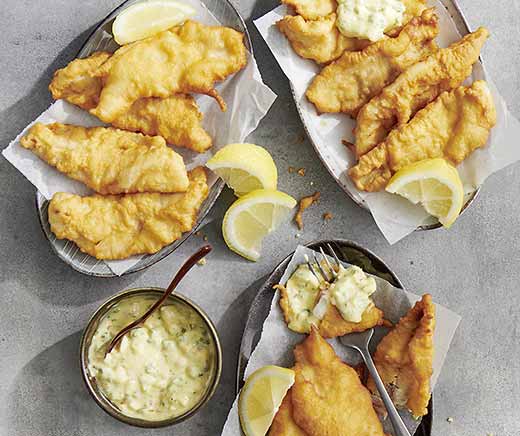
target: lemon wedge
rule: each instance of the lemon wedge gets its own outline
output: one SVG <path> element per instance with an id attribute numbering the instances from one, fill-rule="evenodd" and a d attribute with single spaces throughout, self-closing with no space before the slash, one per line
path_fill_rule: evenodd
<path id="1" fill-rule="evenodd" d="M 112 27 L 112 32 L 115 40 L 119 45 L 123 45 L 152 36 L 160 32 L 169 28 L 180 24 L 190 17 L 194 16 L 196 12 L 192 7 L 176 1 L 168 0 L 150 0 L 143 2 L 137 3 L 123 10 L 116 18 Z"/>
<path id="2" fill-rule="evenodd" d="M 219 150 L 205 165 L 213 171 L 226 182 L 227 185 L 234 190 L 235 194 L 239 197 L 257 189 L 269 189 L 276 190 L 277 186 L 277 169 L 272 157 L 267 150 L 257 145 L 245 143 L 241 144 L 236 143 L 228 145 Z"/>
<path id="3" fill-rule="evenodd" d="M 222 227 L 223 236 L 226 243 L 231 250 L 249 260 L 254 261 L 259 260 L 263 238 L 277 228 L 288 216 L 290 212 L 296 205 L 296 200 L 290 196 L 282 192 L 274 190 L 261 190 L 253 191 L 241 197 L 233 203 L 224 216 Z"/>
<path id="4" fill-rule="evenodd" d="M 415 204 L 421 204 L 428 213 L 437 218 L 444 227 L 449 228 L 455 221 L 461 212 L 464 202 L 464 194 L 463 185 L 457 170 L 444 159 L 437 158 L 420 161 L 402 169 L 393 176 L 386 188 L 388 192 L 401 195 Z"/>
<path id="5" fill-rule="evenodd" d="M 270 365 L 260 368 L 248 377 L 240 394 L 238 405 L 238 410 L 242 428 L 246 436 L 264 436 L 267 432 L 287 392 L 294 383 L 295 374 L 293 370 L 285 368 Z"/>

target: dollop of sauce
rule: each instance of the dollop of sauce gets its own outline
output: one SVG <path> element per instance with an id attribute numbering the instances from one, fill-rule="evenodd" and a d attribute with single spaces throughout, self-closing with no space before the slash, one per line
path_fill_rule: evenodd
<path id="1" fill-rule="evenodd" d="M 127 416 L 153 421 L 158 421 L 178 416 L 190 410 L 206 392 L 215 369 L 216 346 L 206 324 L 199 314 L 183 302 L 176 302 L 161 307 L 139 328 L 133 330 L 123 337 L 118 348 L 113 350 L 105 357 L 106 350 L 110 342 L 117 332 L 140 316 L 157 300 L 153 297 L 143 296 L 135 296 L 123 300 L 113 307 L 102 319 L 94 335 L 88 351 L 88 371 L 94 377 L 105 396 Z"/>
<path id="2" fill-rule="evenodd" d="M 325 314 L 327 305 L 326 295 L 324 295 L 320 298 L 323 282 L 319 281 L 306 264 L 300 264 L 288 280 L 285 286 L 292 311 L 294 315 L 287 326 L 294 331 L 310 331 L 312 325 L 318 325 Z"/>
<path id="3" fill-rule="evenodd" d="M 363 314 L 371 303 L 370 296 L 376 291 L 377 287 L 374 277 L 369 276 L 360 268 L 355 266 L 351 266 L 348 268 L 340 267 L 337 278 L 329 289 L 331 301 L 336 307 L 346 321 L 357 323 L 361 322 Z"/>
<path id="4" fill-rule="evenodd" d="M 383 38 L 385 32 L 402 25 L 405 11 L 405 4 L 400 0 L 338 0 L 337 17 L 336 25 L 341 33 L 348 37 L 352 37 L 377 41 Z"/>

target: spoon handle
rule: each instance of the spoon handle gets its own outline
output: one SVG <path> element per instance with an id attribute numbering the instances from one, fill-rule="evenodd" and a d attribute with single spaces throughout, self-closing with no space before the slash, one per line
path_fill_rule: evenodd
<path id="1" fill-rule="evenodd" d="M 113 338 L 108 347 L 105 355 L 109 354 L 121 340 L 126 333 L 146 321 L 154 311 L 156 311 L 167 299 L 173 292 L 179 283 L 193 266 L 200 260 L 206 256 L 212 249 L 211 245 L 206 245 L 202 247 L 184 263 L 175 276 L 160 299 L 155 302 L 142 316 L 124 328 Z"/>
<path id="2" fill-rule="evenodd" d="M 365 346 L 358 349 L 361 353 L 364 361 L 371 376 L 375 383 L 382 400 L 386 408 L 396 436 L 411 436 L 399 414 L 388 393 L 374 363 L 369 351 Z"/>

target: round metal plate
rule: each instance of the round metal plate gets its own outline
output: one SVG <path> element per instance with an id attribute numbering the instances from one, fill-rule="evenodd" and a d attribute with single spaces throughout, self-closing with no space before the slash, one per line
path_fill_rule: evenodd
<path id="1" fill-rule="evenodd" d="M 36 207 L 42 229 L 49 242 L 54 253 L 67 264 L 75 270 L 87 275 L 101 277 L 114 277 L 115 275 L 109 268 L 106 263 L 86 254 L 81 252 L 75 243 L 65 240 L 58 240 L 51 231 L 48 219 L 48 211 L 49 201 L 37 190 L 36 195 Z M 202 205 L 195 225 L 191 231 L 186 233 L 178 240 L 154 254 L 143 256 L 139 262 L 126 271 L 123 275 L 133 273 L 147 268 L 161 260 L 170 254 L 193 234 L 209 212 L 219 196 L 224 186 L 224 182 L 220 178 L 212 187 L 207 198 Z M 144 0 L 127 0 L 109 14 L 92 33 L 78 53 L 77 57 L 85 57 L 98 50 L 115 51 L 118 47 L 111 35 L 112 22 L 122 9 Z M 250 37 L 246 25 L 236 9 L 228 0 L 200 0 L 215 17 L 219 21 L 224 25 L 244 33 L 246 48 L 253 53 Z"/>
<path id="2" fill-rule="evenodd" d="M 346 184 L 341 181 L 336 175 L 332 167 L 328 161 L 328 157 L 320 152 L 320 148 L 313 139 L 305 122 L 301 107 L 297 99 L 293 85 L 290 81 L 291 91 L 296 107 L 306 133 L 319 158 L 327 170 L 342 189 L 356 204 L 365 209 L 369 209 L 364 201 L 358 199 L 353 196 L 348 189 Z M 471 32 L 469 25 L 456 0 L 439 0 L 448 12 L 454 21 L 459 32 L 463 36 Z M 468 209 L 475 200 L 480 192 L 480 187 L 467 198 L 465 205 L 464 204 L 461 215 Z M 432 230 L 442 228 L 441 224 L 437 222 L 434 222 L 417 227 L 417 230 Z M 478 61 L 483 65 L 481 56 Z"/>
<path id="3" fill-rule="evenodd" d="M 249 310 L 245 328 L 243 333 L 238 360 L 236 383 L 236 393 L 242 388 L 245 371 L 248 361 L 260 338 L 264 322 L 269 313 L 273 297 L 273 286 L 278 283 L 291 259 L 292 253 L 279 263 L 260 288 L 258 293 L 253 301 Z M 359 266 L 367 272 L 378 276 L 386 280 L 396 287 L 404 289 L 403 285 L 395 273 L 387 266 L 383 260 L 369 250 L 351 241 L 340 239 L 324 240 L 308 243 L 308 247 L 316 250 L 322 247 L 327 250 L 325 244 L 330 243 L 338 249 L 340 260 Z M 428 414 L 422 418 L 421 423 L 413 436 L 431 436 L 433 415 L 433 394 L 428 407 Z"/>

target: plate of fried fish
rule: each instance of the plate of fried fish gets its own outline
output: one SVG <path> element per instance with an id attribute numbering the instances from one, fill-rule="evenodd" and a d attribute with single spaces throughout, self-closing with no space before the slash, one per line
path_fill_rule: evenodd
<path id="1" fill-rule="evenodd" d="M 356 353 L 348 351 L 338 339 L 353 333 L 376 328 L 370 347 L 375 364 L 388 392 L 410 432 L 416 436 L 431 435 L 432 405 L 431 395 L 460 317 L 447 309 L 434 303 L 430 294 L 419 296 L 405 292 L 399 279 L 383 261 L 371 252 L 350 241 L 328 240 L 312 243 L 298 249 L 280 263 L 262 286 L 251 306 L 241 345 L 237 375 L 237 394 L 261 368 L 265 365 L 277 365 L 294 370 L 294 382 L 279 404 L 274 406 L 273 415 L 268 432 L 270 436 L 289 435 L 373 435 L 393 434 L 386 412 L 373 381 Z M 330 250 L 331 246 L 343 264 L 335 281 L 325 286 L 310 269 L 319 270 L 314 253 Z M 233 414 L 238 412 L 243 428 L 245 419 L 240 412 L 240 406 L 230 412 L 223 435 L 232 434 L 237 422 Z M 348 298 L 348 304 L 341 304 L 341 293 Z M 361 293 L 354 298 L 355 288 Z M 328 268 L 321 258 L 322 268 Z"/>
<path id="2" fill-rule="evenodd" d="M 492 172 L 503 167 L 491 168 L 488 163 L 498 154 L 515 153 L 510 150 L 498 150 L 493 134 L 495 126 L 502 118 L 502 103 L 482 64 L 481 51 L 491 32 L 483 26 L 471 32 L 456 2 L 448 0 L 378 0 L 363 2 L 356 0 L 281 0 L 283 4 L 254 22 L 289 79 L 296 105 L 306 131 L 319 157 L 341 187 L 358 204 L 369 209 L 388 240 L 393 243 L 414 229 L 439 227 L 439 221 L 415 207 L 419 202 L 409 196 L 400 197 L 385 191 L 391 180 L 405 169 L 425 160 L 441 159 L 458 170 L 463 187 L 460 202 L 462 211 L 471 203 L 484 179 Z M 379 37 L 374 38 L 365 28 L 371 23 L 370 29 L 383 20 Z M 393 21 L 384 22 L 385 18 L 398 17 Z M 511 156 L 510 164 L 517 158 Z"/>
<path id="3" fill-rule="evenodd" d="M 256 68 L 251 53 L 250 39 L 243 21 L 233 6 L 225 0 L 206 4 L 190 1 L 195 18 L 187 17 L 174 26 L 121 46 L 116 43 L 112 34 L 114 19 L 140 1 L 131 0 L 124 3 L 105 18 L 89 38 L 74 60 L 54 73 L 49 89 L 55 103 L 24 131 L 14 152 L 11 145 L 5 156 L 20 167 L 28 151 L 39 160 L 21 171 L 38 187 L 36 203 L 43 230 L 57 255 L 77 271 L 96 276 L 113 276 L 139 271 L 166 257 L 192 234 L 208 213 L 223 188 L 223 182 L 203 166 L 216 148 L 245 138 L 267 111 L 275 96 L 255 75 Z M 52 170 L 32 171 L 42 164 Z M 237 104 L 239 92 L 249 94 Z"/>

